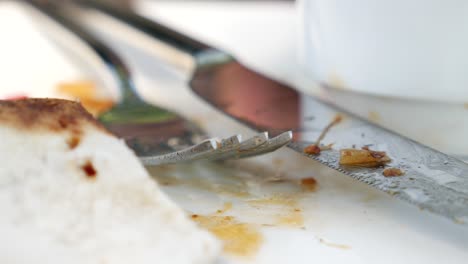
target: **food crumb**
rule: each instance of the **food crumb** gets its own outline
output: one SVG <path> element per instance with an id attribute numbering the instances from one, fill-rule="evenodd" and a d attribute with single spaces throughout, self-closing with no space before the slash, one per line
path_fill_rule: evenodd
<path id="1" fill-rule="evenodd" d="M 332 127 L 341 122 L 343 118 L 341 115 L 337 114 L 334 118 L 323 130 L 314 144 L 308 145 L 308 146 L 304 148 L 303 152 L 307 154 L 314 155 L 318 155 L 323 150 L 330 150 L 333 144 L 330 144 L 326 146 L 320 147 L 320 143 Z"/>
<path id="2" fill-rule="evenodd" d="M 398 168 L 386 168 L 383 172 L 382 174 L 386 177 L 393 177 L 400 176 L 404 175 L 404 171 Z"/>
<path id="3" fill-rule="evenodd" d="M 370 150 L 368 146 L 364 146 L 361 150 L 357 149 L 340 149 L 340 159 L 339 164 L 342 165 L 362 167 L 377 167 L 382 166 L 390 162 L 391 160 L 384 151 L 376 151 Z"/>
<path id="4" fill-rule="evenodd" d="M 315 144 L 311 144 L 304 148 L 304 153 L 312 155 L 316 155 L 320 154 L 321 150 L 320 147 Z"/>
<path id="5" fill-rule="evenodd" d="M 315 191 L 317 187 L 317 183 L 316 179 L 312 177 L 307 177 L 309 178 L 305 178 L 301 179 L 301 186 L 306 190 L 311 191 Z"/>

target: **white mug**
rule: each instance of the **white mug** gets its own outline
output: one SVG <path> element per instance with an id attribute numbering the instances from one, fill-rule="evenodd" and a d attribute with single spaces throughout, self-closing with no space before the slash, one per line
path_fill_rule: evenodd
<path id="1" fill-rule="evenodd" d="M 381 95 L 466 103 L 468 99 L 468 1 L 464 0 L 304 0 L 300 2 L 303 25 L 303 52 L 301 59 L 309 75 L 319 81 L 338 88 L 350 89 L 356 91 Z"/>

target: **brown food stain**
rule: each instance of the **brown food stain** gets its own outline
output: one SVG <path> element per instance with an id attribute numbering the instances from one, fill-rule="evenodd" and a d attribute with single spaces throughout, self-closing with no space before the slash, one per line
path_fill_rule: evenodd
<path id="1" fill-rule="evenodd" d="M 80 141 L 80 137 L 76 136 L 78 135 L 74 135 L 67 140 L 67 145 L 68 145 L 70 149 L 74 149 L 75 148 L 79 145 Z"/>
<path id="2" fill-rule="evenodd" d="M 398 168 L 387 168 L 381 173 L 386 177 L 396 177 L 404 175 L 404 171 Z"/>
<path id="3" fill-rule="evenodd" d="M 321 149 L 318 145 L 314 144 L 312 144 L 307 146 L 306 146 L 303 151 L 306 154 L 312 155 L 316 155 L 320 154 L 321 150 Z"/>
<path id="4" fill-rule="evenodd" d="M 339 114 L 336 114 L 332 121 L 324 128 L 319 136 L 315 142 L 315 143 L 309 145 L 304 148 L 303 151 L 305 154 L 314 155 L 319 155 L 321 151 L 326 150 L 330 150 L 334 144 L 330 144 L 326 146 L 321 146 L 320 143 L 325 137 L 328 132 L 329 132 L 331 128 L 342 122 L 343 118 L 343 116 Z"/>
<path id="5" fill-rule="evenodd" d="M 339 249 L 347 250 L 351 249 L 351 247 L 347 245 L 334 243 L 328 242 L 321 238 L 320 237 L 319 242 L 327 246 Z"/>
<path id="6" fill-rule="evenodd" d="M 170 186 L 186 186 L 223 195 L 225 200 L 227 195 L 232 200 L 224 203 L 223 208 L 216 210 L 211 216 L 219 216 L 231 210 L 234 202 L 242 207 L 247 205 L 256 209 L 255 213 L 262 214 L 266 221 L 262 223 L 268 226 L 280 226 L 296 228 L 303 228 L 304 224 L 303 211 L 299 202 L 306 196 L 317 189 L 317 182 L 313 177 L 308 177 L 301 179 L 295 179 L 268 181 L 261 181 L 256 184 L 260 184 L 260 193 L 267 191 L 262 195 L 252 191 L 248 180 L 236 177 L 228 178 L 227 182 L 221 182 L 201 177 L 195 177 L 179 178 L 167 173 L 155 170 L 152 174 L 161 185 Z M 195 214 L 191 218 L 196 219 L 203 216 Z"/>
<path id="7" fill-rule="evenodd" d="M 310 177 L 302 179 L 299 181 L 294 181 L 294 183 L 297 188 L 287 193 L 274 193 L 262 198 L 252 199 L 245 201 L 250 205 L 259 209 L 276 209 L 275 211 L 282 212 L 279 214 L 273 215 L 273 226 L 283 226 L 304 228 L 304 222 L 303 213 L 298 202 L 307 194 L 316 190 L 316 180 Z"/>
<path id="8" fill-rule="evenodd" d="M 234 216 L 206 216 L 193 214 L 191 218 L 201 227 L 209 231 L 223 242 L 223 248 L 224 252 L 233 255 L 246 257 L 251 256 L 257 253 L 263 241 L 263 237 L 254 224 L 243 223 L 239 222 Z"/>
<path id="9" fill-rule="evenodd" d="M 110 109 L 115 104 L 114 101 L 107 99 L 102 99 L 98 98 L 96 86 L 94 82 L 87 80 L 79 80 L 81 81 L 66 82 L 58 84 L 57 89 L 58 92 L 69 96 L 79 100 L 86 110 L 96 116 Z"/>
<path id="10" fill-rule="evenodd" d="M 222 209 L 219 209 L 215 212 L 218 214 L 223 214 L 228 211 L 232 209 L 232 202 L 228 202 L 224 203 L 224 204 Z"/>
<path id="11" fill-rule="evenodd" d="M 297 199 L 296 199 L 295 195 L 280 194 L 275 194 L 263 198 L 247 200 L 247 203 L 258 208 L 258 206 L 266 206 L 270 205 L 279 206 L 292 207 L 296 207 L 297 203 Z"/>
<path id="12" fill-rule="evenodd" d="M 97 176 L 97 172 L 93 165 L 90 161 L 87 161 L 81 168 L 88 178 L 96 178 Z"/>
<path id="13" fill-rule="evenodd" d="M 290 212 L 286 215 L 278 218 L 277 223 L 277 224 L 281 226 L 298 227 L 304 227 L 304 219 L 302 213 L 300 209 L 295 209 L 291 212 Z"/>
<path id="14" fill-rule="evenodd" d="M 312 177 L 307 177 L 309 178 L 302 178 L 300 182 L 303 189 L 303 190 L 310 191 L 316 191 L 318 183 L 317 183 L 316 179 Z"/>
<path id="15" fill-rule="evenodd" d="M 368 119 L 371 121 L 376 123 L 380 121 L 381 119 L 380 114 L 378 112 L 374 111 L 369 111 L 368 114 Z"/>

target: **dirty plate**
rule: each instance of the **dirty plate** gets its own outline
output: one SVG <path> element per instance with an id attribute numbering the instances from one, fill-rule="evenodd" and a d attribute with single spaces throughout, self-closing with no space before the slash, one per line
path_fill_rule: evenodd
<path id="1" fill-rule="evenodd" d="M 224 252 L 221 263 L 437 263 L 442 261 L 452 263 L 464 263 L 468 256 L 468 229 L 434 215 L 416 209 L 350 178 L 322 166 L 288 149 L 283 149 L 275 153 L 253 159 L 224 163 L 199 163 L 148 168 L 165 192 L 186 211 L 188 216 L 205 228 L 211 231 L 225 243 Z M 90 77 L 62 56 L 59 50 L 39 33 L 29 18 L 10 2 L 0 2 L 0 31 L 2 35 L 0 68 L 4 74 L 0 88 L 0 97 L 24 95 L 37 96 L 65 96 L 57 93 L 57 83 L 85 79 Z M 137 84 L 148 99 L 165 107 L 184 106 L 181 112 L 196 121 L 208 131 L 221 136 L 230 135 L 233 131 L 247 135 L 253 132 L 218 113 L 191 95 L 183 80 L 147 56 L 141 57 L 125 43 L 117 43 L 116 47 L 128 60 L 135 72 Z M 20 50 L 20 45 L 28 48 Z"/>

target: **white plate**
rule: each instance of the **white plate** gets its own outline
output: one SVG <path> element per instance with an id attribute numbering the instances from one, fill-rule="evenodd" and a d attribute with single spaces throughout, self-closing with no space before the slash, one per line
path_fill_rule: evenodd
<path id="1" fill-rule="evenodd" d="M 172 198 L 188 211 L 199 214 L 211 214 L 222 208 L 225 202 L 232 202 L 234 207 L 223 214 L 235 217 L 240 222 L 255 226 L 263 239 L 259 252 L 248 258 L 225 257 L 223 262 L 232 263 L 432 263 L 464 263 L 468 257 L 468 229 L 394 199 L 376 190 L 320 165 L 288 149 L 284 149 L 276 153 L 228 166 L 216 164 L 196 164 L 152 169 L 152 173 L 162 182 L 170 177 L 177 177 L 181 183 L 162 187 Z M 113 42 L 118 51 L 124 55 L 135 72 L 137 85 L 149 99 L 161 105 L 175 106 L 188 117 L 195 119 L 208 131 L 215 135 L 223 136 L 239 133 L 250 135 L 251 131 L 224 116 L 194 97 L 184 84 L 184 80 L 161 65 L 158 60 L 142 56 L 123 42 Z M 71 65 L 49 42 L 36 32 L 24 14 L 3 1 L 0 5 L 0 25 L 8 24 L 21 25 L 22 40 L 29 44 L 29 59 L 41 62 L 41 67 L 17 68 L 16 78 L 10 78 L 7 84 L 1 86 L 0 94 L 26 90 L 20 89 L 25 85 L 29 85 L 29 92 L 35 95 L 52 94 L 57 81 L 86 77 L 85 73 Z M 288 181 L 280 183 L 265 182 L 269 178 L 280 175 L 289 180 L 313 176 L 319 183 L 318 190 L 295 197 L 293 205 L 267 206 L 252 206 L 247 200 L 273 196 L 296 190 L 297 186 Z M 273 224 L 283 217 L 294 213 L 294 209 L 299 209 L 304 222 L 297 227 L 280 224 L 273 226 L 262 226 L 262 224 Z M 2 69 L 17 61 L 23 52 L 11 47 L 0 62 Z M 247 196 L 237 197 L 218 190 L 226 186 L 230 187 L 240 185 L 238 190 L 248 192 Z M 203 5 L 196 7 L 189 4 L 187 8 L 201 17 L 209 19 L 209 13 L 201 13 Z M 255 4 L 247 8 L 254 14 L 264 10 L 260 4 L 254 10 Z M 2 27 L 1 35 L 18 34 L 7 27 Z M 158 4 L 158 11 L 170 16 L 174 14 Z M 205 184 L 187 184 L 188 178 Z M 27 80 L 34 77 L 41 80 L 40 84 Z M 0 51 L 5 47 L 0 42 Z M 54 57 L 58 60 L 43 60 Z M 264 17 L 265 21 L 275 18 Z"/>

